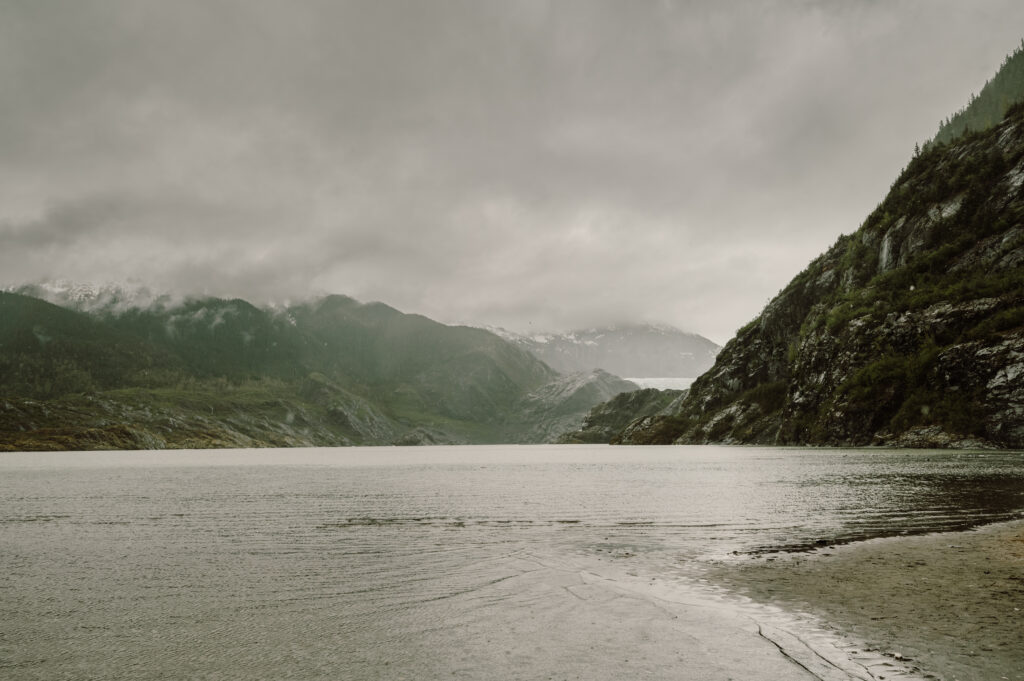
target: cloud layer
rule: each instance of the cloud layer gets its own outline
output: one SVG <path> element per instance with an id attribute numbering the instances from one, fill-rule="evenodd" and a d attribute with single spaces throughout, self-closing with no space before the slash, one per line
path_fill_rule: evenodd
<path id="1" fill-rule="evenodd" d="M 965 103 L 1020 41 L 1024 7 L 1010 0 L 717 2 L 424 1 L 71 1 L 0 5 L 0 283 L 14 284 L 56 277 L 96 281 L 136 278 L 152 288 L 280 301 L 332 291 L 381 301 L 445 321 L 496 324 L 527 331 L 640 320 L 671 322 L 723 342 L 815 255 L 857 226 L 881 198 L 916 143 L 933 134 L 940 119 Z"/>

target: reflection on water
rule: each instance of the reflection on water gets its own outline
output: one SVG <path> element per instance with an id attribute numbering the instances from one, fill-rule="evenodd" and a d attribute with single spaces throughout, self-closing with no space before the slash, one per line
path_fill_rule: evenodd
<path id="1" fill-rule="evenodd" d="M 1024 510 L 1024 458 L 1014 453 L 920 452 L 691 447 L 646 449 L 587 447 L 514 447 L 0 455 L 0 677 L 31 679 L 74 678 L 432 678 L 483 675 L 489 664 L 514 665 L 520 678 L 538 678 L 553 667 L 589 678 L 616 678 L 628 647 L 642 645 L 621 632 L 593 652 L 595 610 L 577 592 L 579 576 L 613 565 L 680 580 L 678 566 L 703 557 L 832 543 L 876 536 L 963 528 L 980 523 L 1021 517 Z M 648 652 L 648 664 L 666 654 L 662 647 Z M 548 648 L 555 629 L 559 650 Z M 673 661 L 661 660 L 668 678 Z"/>

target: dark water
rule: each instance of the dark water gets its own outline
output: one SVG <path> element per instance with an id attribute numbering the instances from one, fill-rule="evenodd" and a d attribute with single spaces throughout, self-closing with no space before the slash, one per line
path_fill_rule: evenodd
<path id="1" fill-rule="evenodd" d="M 637 672 L 625 659 L 656 635 L 631 627 L 593 648 L 607 629 L 597 620 L 612 612 L 625 624 L 659 621 L 618 602 L 581 604 L 580 575 L 611 580 L 613 574 L 686 581 L 686 567 L 705 557 L 783 549 L 887 535 L 961 529 L 983 523 L 1024 517 L 1024 455 L 1014 453 L 931 452 L 730 448 L 619 448 L 581 446 L 0 455 L 0 679 L 297 678 L 307 679 L 426 678 L 502 678 L 614 678 Z M 660 644 L 647 653 L 648 678 L 672 678 L 673 662 Z"/>

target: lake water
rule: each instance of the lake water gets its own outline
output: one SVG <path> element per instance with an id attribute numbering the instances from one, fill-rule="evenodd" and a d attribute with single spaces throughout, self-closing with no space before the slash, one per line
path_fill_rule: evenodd
<path id="1" fill-rule="evenodd" d="M 685 447 L 534 446 L 25 454 L 0 454 L 0 679 L 211 679 L 692 678 L 724 680 L 750 666 L 751 678 L 803 679 L 770 645 L 749 634 L 749 622 L 710 607 L 697 590 L 701 561 L 889 535 L 947 530 L 1024 517 L 1024 457 L 1019 453 Z"/>

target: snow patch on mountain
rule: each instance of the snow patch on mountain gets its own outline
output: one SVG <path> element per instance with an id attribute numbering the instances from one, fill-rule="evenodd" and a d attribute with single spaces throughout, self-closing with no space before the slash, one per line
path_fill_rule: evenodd
<path id="1" fill-rule="evenodd" d="M 584 372 L 599 368 L 616 375 L 646 378 L 688 378 L 698 376 L 712 366 L 720 347 L 707 338 L 666 325 L 620 325 L 558 333 L 519 334 L 500 327 L 488 327 L 489 331 L 531 352 L 554 369 L 563 373 Z"/>
<path id="2" fill-rule="evenodd" d="M 120 314 L 132 309 L 148 309 L 154 307 L 168 308 L 179 303 L 183 300 L 164 293 L 155 293 L 142 284 L 134 281 L 94 283 L 72 281 L 64 279 L 42 281 L 34 284 L 5 287 L 3 291 L 35 297 L 59 306 L 87 313 Z"/>

